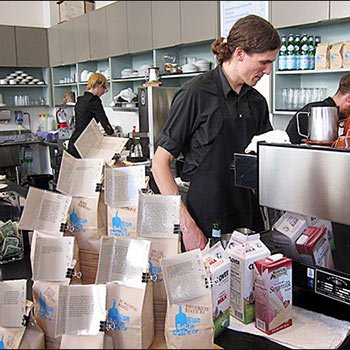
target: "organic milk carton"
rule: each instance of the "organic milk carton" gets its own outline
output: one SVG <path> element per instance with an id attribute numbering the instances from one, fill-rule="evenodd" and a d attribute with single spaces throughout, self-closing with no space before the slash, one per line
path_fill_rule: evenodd
<path id="1" fill-rule="evenodd" d="M 230 261 L 227 254 L 223 248 L 221 242 L 218 242 L 212 247 L 203 251 L 203 257 L 204 261 L 209 268 L 210 273 L 213 285 L 211 289 L 212 295 L 213 318 L 215 329 L 214 337 L 217 337 L 229 325 L 230 309 Z"/>
<path id="2" fill-rule="evenodd" d="M 275 248 L 286 256 L 293 259 L 298 260 L 299 256 L 298 252 L 295 245 L 296 240 L 299 238 L 308 225 L 307 218 L 301 215 L 295 213 L 289 212 L 285 212 L 274 225 L 273 240 Z"/>
<path id="3" fill-rule="evenodd" d="M 300 256 L 300 261 L 307 264 L 320 266 L 325 267 L 330 269 L 334 269 L 334 264 L 331 250 L 326 226 L 317 227 L 313 226 L 308 226 L 301 235 L 296 242 L 296 246 L 299 252 Z"/>
<path id="4" fill-rule="evenodd" d="M 237 231 L 234 231 L 226 248 L 231 264 L 231 307 L 230 311 L 233 316 L 246 324 L 250 323 L 254 321 L 255 311 L 253 292 L 253 286 L 254 274 L 253 265 L 254 261 L 267 257 L 271 254 L 269 249 L 264 245 L 260 239 L 260 234 L 246 235 Z"/>
<path id="5" fill-rule="evenodd" d="M 254 262 L 254 286 L 255 308 L 255 326 L 259 329 L 267 334 L 271 334 L 292 325 L 292 260 L 283 256 L 282 254 L 275 254 L 265 258 Z"/>

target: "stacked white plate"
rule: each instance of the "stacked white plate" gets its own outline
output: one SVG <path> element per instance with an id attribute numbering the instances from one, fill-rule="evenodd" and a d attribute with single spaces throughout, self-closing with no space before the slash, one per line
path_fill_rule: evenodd
<path id="1" fill-rule="evenodd" d="M 197 61 L 196 60 L 195 64 L 199 69 L 201 71 L 208 71 L 210 68 L 210 62 L 204 59 L 202 59 Z"/>
<path id="2" fill-rule="evenodd" d="M 199 71 L 199 69 L 196 65 L 192 64 L 186 64 L 182 66 L 182 72 L 185 73 L 191 73 Z"/>
<path id="3" fill-rule="evenodd" d="M 128 78 L 132 77 L 139 76 L 139 72 L 138 71 L 131 68 L 126 68 L 121 71 L 121 78 Z"/>

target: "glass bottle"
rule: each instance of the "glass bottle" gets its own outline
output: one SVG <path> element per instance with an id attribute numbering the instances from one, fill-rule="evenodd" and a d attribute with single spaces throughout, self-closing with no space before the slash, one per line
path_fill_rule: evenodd
<path id="1" fill-rule="evenodd" d="M 281 38 L 281 45 L 279 53 L 278 65 L 278 69 L 281 71 L 286 70 L 286 62 L 287 44 L 287 39 L 286 35 L 282 35 Z"/>
<path id="2" fill-rule="evenodd" d="M 294 52 L 294 36 L 291 32 L 288 36 L 287 45 L 286 67 L 287 70 L 295 70 L 296 68 Z"/>
<path id="3" fill-rule="evenodd" d="M 307 34 L 303 34 L 301 38 L 300 47 L 301 45 L 300 56 L 300 69 L 303 70 L 307 70 L 309 69 L 309 65 L 308 46 L 308 38 Z"/>
<path id="4" fill-rule="evenodd" d="M 221 228 L 219 223 L 215 222 L 214 224 L 213 222 L 212 232 L 209 245 L 211 247 L 217 243 L 217 242 L 221 242 Z"/>
<path id="5" fill-rule="evenodd" d="M 309 65 L 309 69 L 311 70 L 315 69 L 315 50 L 314 39 L 313 35 L 309 35 L 308 38 L 308 49 Z"/>
<path id="6" fill-rule="evenodd" d="M 299 34 L 295 34 L 294 45 L 295 69 L 299 70 L 300 68 L 300 57 L 301 43 L 301 39 Z"/>
<path id="7" fill-rule="evenodd" d="M 319 36 L 315 36 L 314 44 L 315 48 L 315 51 L 318 45 L 321 41 L 321 37 Z"/>

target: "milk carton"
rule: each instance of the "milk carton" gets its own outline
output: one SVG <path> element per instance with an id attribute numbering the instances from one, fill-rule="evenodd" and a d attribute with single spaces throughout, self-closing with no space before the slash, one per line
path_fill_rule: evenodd
<path id="1" fill-rule="evenodd" d="M 333 229 L 331 221 L 326 220 L 315 217 L 308 216 L 306 217 L 308 224 L 308 226 L 313 226 L 318 227 L 325 226 L 327 229 L 327 234 L 331 251 L 334 251 L 335 249 L 335 243 Z"/>
<path id="2" fill-rule="evenodd" d="M 218 242 L 212 247 L 202 252 L 204 261 L 209 268 L 213 284 L 211 289 L 212 293 L 213 318 L 215 329 L 214 337 L 217 337 L 229 325 L 230 309 L 230 265 L 230 261 L 220 242 Z"/>
<path id="3" fill-rule="evenodd" d="M 295 246 L 295 242 L 300 236 L 308 225 L 307 218 L 301 215 L 295 213 L 289 212 L 285 212 L 273 226 L 273 240 L 275 248 L 286 256 L 293 259 L 298 260 L 299 256 L 298 251 Z"/>
<path id="4" fill-rule="evenodd" d="M 255 326 L 259 329 L 267 334 L 271 334 L 292 325 L 292 260 L 283 256 L 282 254 L 274 254 L 267 258 L 259 260 L 254 263 L 254 286 L 255 308 Z"/>
<path id="5" fill-rule="evenodd" d="M 326 226 L 317 227 L 313 226 L 308 226 L 301 235 L 296 242 L 296 246 L 299 252 L 300 257 L 300 261 L 311 265 L 315 265 L 332 269 L 334 269 L 334 264 L 331 250 L 329 242 L 327 230 Z"/>
<path id="6" fill-rule="evenodd" d="M 255 311 L 253 292 L 253 286 L 254 274 L 253 265 L 254 261 L 267 257 L 271 254 L 269 249 L 264 245 L 260 239 L 260 234 L 246 235 L 237 231 L 234 231 L 226 248 L 231 264 L 231 306 L 230 313 L 237 319 L 246 324 L 250 323 L 254 321 Z"/>

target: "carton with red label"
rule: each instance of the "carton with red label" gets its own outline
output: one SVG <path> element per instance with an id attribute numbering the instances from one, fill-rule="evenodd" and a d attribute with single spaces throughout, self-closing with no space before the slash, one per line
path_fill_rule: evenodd
<path id="1" fill-rule="evenodd" d="M 255 327 L 267 334 L 271 334 L 283 329 L 292 325 L 292 260 L 283 256 L 282 254 L 275 254 L 268 257 L 254 262 L 254 287 L 255 309 Z"/>
<path id="2" fill-rule="evenodd" d="M 318 227 L 314 226 L 308 226 L 301 235 L 296 242 L 296 247 L 299 253 L 299 260 L 304 263 L 308 264 L 313 265 L 334 269 L 334 264 L 328 236 L 327 226 Z"/>

